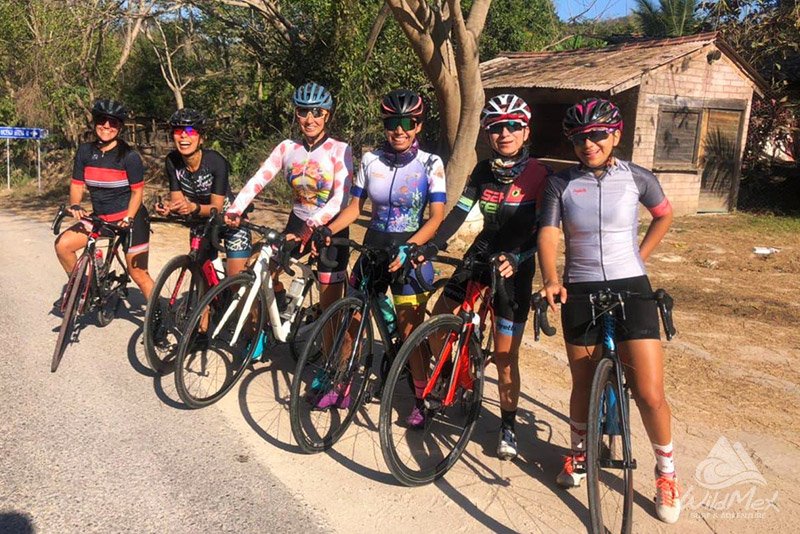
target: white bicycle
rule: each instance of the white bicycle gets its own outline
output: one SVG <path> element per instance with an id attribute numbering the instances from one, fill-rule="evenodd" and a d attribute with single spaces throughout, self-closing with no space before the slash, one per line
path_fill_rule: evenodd
<path id="1" fill-rule="evenodd" d="M 279 343 L 292 343 L 319 314 L 319 281 L 313 268 L 288 255 L 294 243 L 287 241 L 280 232 L 242 220 L 241 225 L 263 236 L 255 265 L 235 276 L 226 278 L 206 293 L 189 319 L 178 349 L 175 366 L 175 384 L 180 399 L 190 408 L 200 408 L 218 401 L 237 383 L 250 363 L 263 360 L 270 349 Z M 287 297 L 287 304 L 284 310 L 279 310 L 273 289 L 272 272 L 279 267 L 293 278 Z"/>

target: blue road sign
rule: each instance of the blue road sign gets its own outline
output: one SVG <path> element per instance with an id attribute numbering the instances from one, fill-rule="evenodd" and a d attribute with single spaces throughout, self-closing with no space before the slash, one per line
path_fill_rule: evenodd
<path id="1" fill-rule="evenodd" d="M 49 133 L 47 129 L 37 128 L 26 128 L 18 127 L 0 126 L 0 139 L 42 139 L 47 137 Z"/>

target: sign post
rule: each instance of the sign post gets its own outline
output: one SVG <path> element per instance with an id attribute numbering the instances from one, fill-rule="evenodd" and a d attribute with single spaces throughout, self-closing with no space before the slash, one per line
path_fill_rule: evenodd
<path id="1" fill-rule="evenodd" d="M 7 180 L 7 188 L 11 190 L 10 183 L 10 139 L 32 139 L 37 141 L 37 170 L 38 188 L 41 192 L 41 161 L 40 140 L 47 137 L 49 133 L 47 129 L 37 128 L 26 128 L 20 127 L 0 126 L 0 139 L 6 139 Z"/>

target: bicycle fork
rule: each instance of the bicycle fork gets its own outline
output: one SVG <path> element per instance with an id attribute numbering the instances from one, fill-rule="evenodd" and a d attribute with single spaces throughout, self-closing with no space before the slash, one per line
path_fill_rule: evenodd
<path id="1" fill-rule="evenodd" d="M 466 389 L 471 389 L 473 385 L 473 379 L 469 373 L 469 345 L 479 316 L 473 313 L 473 319 L 465 320 L 460 333 L 450 333 L 439 356 L 437 364 L 423 392 L 422 397 L 427 408 L 434 409 L 442 406 L 450 406 L 454 403 L 456 389 L 459 384 Z M 448 383 L 447 391 L 444 400 L 440 401 L 428 398 L 439 378 L 446 363 L 451 360 L 452 348 L 456 341 L 458 344 Z"/>
<path id="2" fill-rule="evenodd" d="M 614 318 L 607 314 L 603 317 L 605 334 L 604 341 L 604 358 L 610 358 L 614 364 L 612 369 L 616 385 L 616 391 L 620 392 L 623 398 L 617 398 L 615 390 L 611 389 L 605 392 L 603 405 L 606 412 L 606 417 L 603 426 L 603 434 L 611 436 L 621 436 L 623 447 L 622 460 L 609 459 L 601 461 L 601 467 L 623 469 L 636 469 L 636 461 L 632 456 L 632 450 L 629 411 L 629 395 L 624 383 L 624 375 L 621 368 L 621 362 L 618 356 L 614 339 Z"/>

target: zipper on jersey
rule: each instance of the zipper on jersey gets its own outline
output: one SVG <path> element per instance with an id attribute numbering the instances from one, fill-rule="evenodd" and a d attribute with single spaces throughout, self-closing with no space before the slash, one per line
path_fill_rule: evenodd
<path id="1" fill-rule="evenodd" d="M 392 217 L 393 208 L 392 207 L 392 194 L 397 172 L 397 167 L 393 165 L 393 175 L 389 191 L 389 199 L 388 201 L 389 211 L 386 224 L 385 231 L 389 232 L 390 225 L 390 221 Z"/>
<path id="2" fill-rule="evenodd" d="M 597 179 L 598 189 L 598 212 L 599 216 L 598 225 L 599 247 L 600 253 L 600 266 L 604 281 L 607 281 L 607 276 L 605 271 L 604 262 L 603 241 L 602 222 L 603 210 L 602 181 L 602 176 Z"/>

